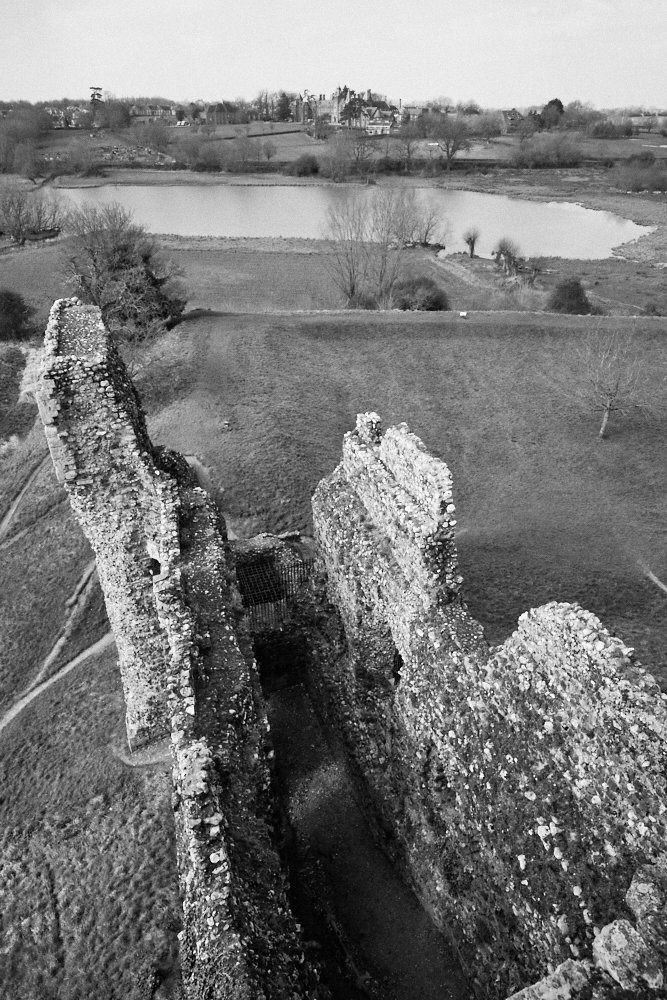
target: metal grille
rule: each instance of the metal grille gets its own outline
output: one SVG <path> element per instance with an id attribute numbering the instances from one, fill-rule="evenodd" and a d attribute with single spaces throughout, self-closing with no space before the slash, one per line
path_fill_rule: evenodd
<path id="1" fill-rule="evenodd" d="M 277 565 L 273 556 L 237 566 L 237 577 L 250 631 L 257 631 L 277 625 L 286 617 L 291 600 L 310 576 L 313 560 L 299 560 L 286 566 Z"/>

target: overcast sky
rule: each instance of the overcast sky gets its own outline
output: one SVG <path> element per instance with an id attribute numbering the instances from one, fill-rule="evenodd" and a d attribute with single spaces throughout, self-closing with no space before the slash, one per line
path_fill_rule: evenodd
<path id="1" fill-rule="evenodd" d="M 176 100 L 252 98 L 262 89 L 329 93 L 343 83 L 359 91 L 369 88 L 403 102 L 442 96 L 457 100 L 474 98 L 487 107 L 540 105 L 551 99 L 591 101 L 598 108 L 628 105 L 667 106 L 667 0 L 363 0 L 338 0 L 334 3 L 305 0 L 121 0 L 0 0 L 0 100 L 87 97 L 92 84 L 117 96 L 159 95 Z"/>

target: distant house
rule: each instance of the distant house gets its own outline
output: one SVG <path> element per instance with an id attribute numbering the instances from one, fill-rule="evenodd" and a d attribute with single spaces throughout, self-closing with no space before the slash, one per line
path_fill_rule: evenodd
<path id="1" fill-rule="evenodd" d="M 363 111 L 362 125 L 369 134 L 388 134 L 398 125 L 398 107 L 388 104 L 385 100 L 366 101 Z"/>
<path id="2" fill-rule="evenodd" d="M 64 120 L 69 128 L 84 128 L 90 126 L 91 118 L 90 108 L 87 106 L 69 106 L 65 109 Z"/>
<path id="3" fill-rule="evenodd" d="M 235 124 L 240 113 L 239 107 L 234 103 L 227 101 L 222 101 L 207 106 L 205 112 L 205 116 L 207 124 L 218 125 Z"/>
<path id="4" fill-rule="evenodd" d="M 328 120 L 332 125 L 363 129 L 373 134 L 386 134 L 396 125 L 398 117 L 398 108 L 384 100 L 374 98 L 370 89 L 363 94 L 345 85 L 337 88 L 329 98 L 324 94 L 313 94 L 306 90 L 292 101 L 291 106 L 292 119 L 296 122 L 305 122 L 320 119 Z"/>
<path id="5" fill-rule="evenodd" d="M 400 119 L 402 124 L 412 123 L 417 121 L 418 118 L 427 112 L 427 107 L 416 105 L 401 105 L 400 110 Z"/>
<path id="6" fill-rule="evenodd" d="M 131 124 L 150 124 L 158 122 L 162 122 L 169 123 L 172 118 L 175 118 L 176 112 L 175 107 L 167 105 L 132 105 L 129 112 Z"/>

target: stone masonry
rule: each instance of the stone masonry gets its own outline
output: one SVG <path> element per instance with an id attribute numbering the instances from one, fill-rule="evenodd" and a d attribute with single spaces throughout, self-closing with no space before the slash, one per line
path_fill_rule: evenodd
<path id="1" fill-rule="evenodd" d="M 277 1000 L 319 997 L 318 976 L 304 955 L 298 926 L 291 914 L 281 867 L 272 841 L 268 724 L 260 697 L 258 672 L 241 618 L 241 603 L 222 518 L 205 491 L 198 487 L 183 457 L 152 447 L 133 385 L 101 321 L 98 309 L 63 299 L 53 305 L 46 336 L 45 359 L 37 396 L 58 478 L 63 481 L 74 510 L 94 548 L 109 615 L 116 639 L 127 702 L 128 739 L 132 748 L 170 732 L 173 763 L 173 797 L 179 877 L 183 907 L 181 962 L 186 1000 Z"/>
<path id="2" fill-rule="evenodd" d="M 66 488 L 73 509 L 96 555 L 98 572 L 117 646 L 125 696 L 128 740 L 131 750 L 169 733 L 166 697 L 166 670 L 169 659 L 168 642 L 159 622 L 153 585 L 177 540 L 165 537 L 162 521 L 163 495 L 170 481 L 160 463 L 160 457 L 149 441 L 139 401 L 119 357 L 109 340 L 96 307 L 77 307 L 74 300 L 62 300 L 53 306 L 46 332 L 43 369 L 36 396 L 57 476 Z"/>
<path id="3" fill-rule="evenodd" d="M 552 603 L 522 615 L 517 631 L 501 646 L 490 650 L 481 627 L 464 608 L 454 537 L 455 518 L 450 471 L 403 425 L 383 431 L 377 414 L 361 414 L 355 430 L 344 437 L 342 462 L 320 485 L 313 496 L 314 523 L 326 591 L 311 622 L 313 653 L 311 681 L 345 740 L 383 834 L 436 923 L 455 938 L 480 995 L 503 997 L 547 974 L 552 980 L 520 996 L 530 998 L 624 995 L 622 989 L 661 991 L 665 910 L 663 854 L 666 844 L 667 705 L 652 677 L 635 664 L 632 650 L 608 634 L 596 617 L 575 605 Z M 659 899 L 650 922 L 637 916 L 643 894 Z M 332 629 L 329 601 L 339 617 L 340 630 Z"/>

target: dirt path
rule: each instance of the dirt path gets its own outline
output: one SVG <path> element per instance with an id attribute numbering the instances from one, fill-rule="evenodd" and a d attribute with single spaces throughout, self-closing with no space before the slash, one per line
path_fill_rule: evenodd
<path id="1" fill-rule="evenodd" d="M 467 285 L 474 288 L 494 288 L 493 284 L 484 280 L 479 274 L 473 272 L 464 266 L 459 262 L 448 257 L 438 257 L 436 260 L 436 265 L 438 269 Z"/>
<path id="2" fill-rule="evenodd" d="M 59 636 L 40 666 L 35 676 L 20 697 L 26 695 L 47 676 L 51 667 L 66 646 L 76 626 L 78 617 L 83 611 L 97 580 L 96 571 L 96 562 L 94 558 L 86 566 L 67 604 L 70 610 Z"/>
<path id="3" fill-rule="evenodd" d="M 80 664 L 90 657 L 100 653 L 115 644 L 113 634 L 109 632 L 95 643 L 80 653 L 61 668 L 51 677 L 34 687 L 30 689 L 28 693 L 19 698 L 10 709 L 8 709 L 0 719 L 0 733 L 33 701 L 52 685 L 58 681 Z"/>
<path id="4" fill-rule="evenodd" d="M 462 1000 L 470 995 L 464 976 L 450 948 L 376 843 L 356 802 L 343 754 L 327 744 L 303 686 L 297 685 L 267 694 L 267 703 L 279 777 L 291 825 L 295 829 L 298 855 L 296 879 L 312 883 L 321 881 L 324 906 L 329 912 L 328 924 L 342 930 L 349 962 L 358 993 L 379 1000 Z"/>
<path id="5" fill-rule="evenodd" d="M 10 527 L 14 516 L 19 506 L 21 501 L 45 463 L 51 459 L 48 453 L 33 469 L 10 505 L 9 509 L 0 522 L 0 541 L 6 536 Z"/>

